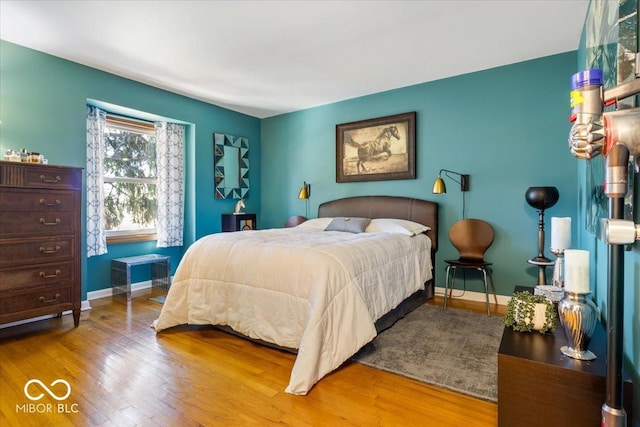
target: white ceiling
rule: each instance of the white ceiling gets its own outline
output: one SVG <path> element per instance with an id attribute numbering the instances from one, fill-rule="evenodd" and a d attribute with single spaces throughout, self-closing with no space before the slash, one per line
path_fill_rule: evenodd
<path id="1" fill-rule="evenodd" d="M 589 0 L 407 1 L 109 1 L 22 1 L 0 0 L 0 39 L 21 45 L 193 98 L 261 118 L 429 81 L 577 49 Z"/>

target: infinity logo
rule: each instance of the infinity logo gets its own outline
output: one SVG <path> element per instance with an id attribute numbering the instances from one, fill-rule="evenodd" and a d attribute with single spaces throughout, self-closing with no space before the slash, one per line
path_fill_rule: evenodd
<path id="1" fill-rule="evenodd" d="M 24 393 L 27 398 L 33 401 L 39 400 L 43 398 L 44 394 L 40 393 L 39 395 L 35 396 L 30 395 L 28 390 L 29 386 L 33 383 L 39 384 L 51 397 L 59 401 L 64 400 L 68 398 L 71 392 L 71 388 L 69 383 L 62 379 L 58 379 L 50 384 L 51 388 L 60 383 L 66 385 L 67 389 L 66 394 L 59 396 L 56 394 L 43 383 L 37 379 L 31 379 L 25 384 L 24 389 Z"/>

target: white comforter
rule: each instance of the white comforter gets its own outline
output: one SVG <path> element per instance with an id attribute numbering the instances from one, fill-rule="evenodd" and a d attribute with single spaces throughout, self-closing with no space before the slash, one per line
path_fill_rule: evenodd
<path id="1" fill-rule="evenodd" d="M 323 376 L 335 369 L 376 336 L 374 322 L 424 285 L 431 277 L 430 240 L 424 234 L 412 237 L 398 234 L 329 232 L 297 227 L 292 228 L 213 234 L 200 239 L 189 248 L 178 267 L 160 316 L 153 325 L 157 332 L 183 323 L 226 325 L 247 336 L 299 350 L 286 392 L 303 396 Z"/>

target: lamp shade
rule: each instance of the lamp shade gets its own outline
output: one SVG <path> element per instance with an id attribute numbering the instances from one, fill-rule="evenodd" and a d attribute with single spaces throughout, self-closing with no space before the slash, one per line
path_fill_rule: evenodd
<path id="1" fill-rule="evenodd" d="M 438 176 L 434 182 L 433 186 L 432 193 L 437 194 L 441 194 L 446 193 L 446 186 L 441 176 Z"/>
<path id="2" fill-rule="evenodd" d="M 305 181 L 299 192 L 298 197 L 300 199 L 309 199 L 309 190 L 308 185 Z"/>

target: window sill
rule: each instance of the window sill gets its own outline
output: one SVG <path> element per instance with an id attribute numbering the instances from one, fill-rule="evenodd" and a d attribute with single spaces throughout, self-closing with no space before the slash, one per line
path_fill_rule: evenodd
<path id="1" fill-rule="evenodd" d="M 157 233 L 151 234 L 137 234 L 114 236 L 108 236 L 105 243 L 110 244 L 133 243 L 134 242 L 148 241 L 157 240 Z"/>

